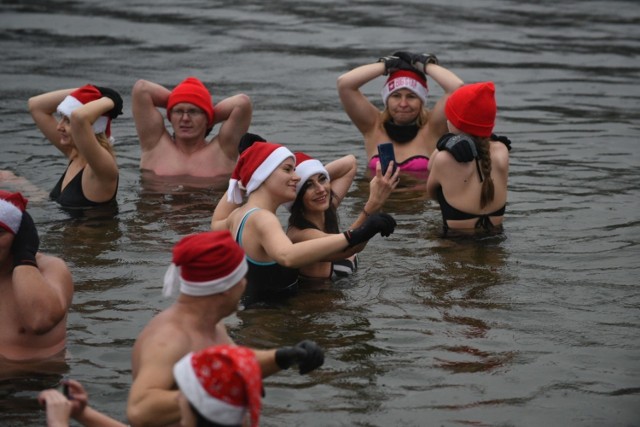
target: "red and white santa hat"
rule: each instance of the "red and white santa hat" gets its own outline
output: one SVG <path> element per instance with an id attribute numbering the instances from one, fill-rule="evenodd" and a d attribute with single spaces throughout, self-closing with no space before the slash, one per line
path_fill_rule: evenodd
<path id="1" fill-rule="evenodd" d="M 0 228 L 1 228 L 15 235 L 18 231 L 22 220 L 23 213 L 28 202 L 19 192 L 13 193 L 4 190 L 0 190 Z"/>
<path id="2" fill-rule="evenodd" d="M 175 380 L 184 396 L 199 413 L 212 422 L 225 425 L 241 425 L 246 412 L 250 414 L 252 427 L 258 426 L 261 407 L 262 373 L 253 351 L 245 347 L 226 345 L 210 346 L 202 351 L 187 354 L 174 365 L 173 370 Z"/>
<path id="3" fill-rule="evenodd" d="M 211 95 L 209 91 L 201 81 L 195 77 L 188 77 L 176 86 L 170 94 L 167 103 L 167 118 L 170 119 L 171 111 L 176 104 L 181 103 L 189 103 L 194 105 L 203 110 L 207 117 L 207 125 L 210 129 L 214 124 L 214 107 Z"/>
<path id="4" fill-rule="evenodd" d="M 301 152 L 295 152 L 296 164 L 296 174 L 301 178 L 296 187 L 296 194 L 299 194 L 306 181 L 312 176 L 316 174 L 323 174 L 330 181 L 330 177 L 328 172 L 322 163 L 318 160 L 311 157 L 305 153 Z M 284 204 L 285 208 L 290 211 L 294 201 L 291 201 Z"/>
<path id="5" fill-rule="evenodd" d="M 57 112 L 67 117 L 70 117 L 72 112 L 76 109 L 88 103 L 103 98 L 101 93 L 94 85 L 87 84 L 70 93 L 57 107 Z M 105 133 L 108 138 L 111 134 L 110 128 L 111 118 L 105 115 L 101 115 L 93 124 L 93 129 L 95 134 Z"/>
<path id="6" fill-rule="evenodd" d="M 408 70 L 399 70 L 390 74 L 382 89 L 381 94 L 384 104 L 386 107 L 388 97 L 395 91 L 405 88 L 415 93 L 422 101 L 426 105 L 428 93 L 428 89 L 426 77 L 422 74 Z"/>
<path id="7" fill-rule="evenodd" d="M 178 286 L 181 293 L 192 296 L 204 296 L 224 292 L 232 287 L 244 278 L 248 270 L 244 251 L 234 240 L 228 230 L 198 233 L 187 236 L 180 240 L 174 247 L 172 263 L 165 275 L 164 280 L 163 294 L 169 297 Z"/>
<path id="8" fill-rule="evenodd" d="M 231 176 L 227 192 L 228 201 L 237 204 L 241 204 L 243 200 L 241 189 L 245 190 L 247 196 L 257 189 L 271 174 L 282 162 L 288 158 L 295 158 L 294 154 L 288 149 L 282 145 L 275 143 L 258 141 L 254 143 L 242 153 Z"/>

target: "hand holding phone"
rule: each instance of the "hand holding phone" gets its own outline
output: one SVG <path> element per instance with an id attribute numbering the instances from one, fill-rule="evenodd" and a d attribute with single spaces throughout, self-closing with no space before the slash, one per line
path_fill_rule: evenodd
<path id="1" fill-rule="evenodd" d="M 385 175 L 390 162 L 393 161 L 393 168 L 392 173 L 395 173 L 396 168 L 395 153 L 394 155 L 393 144 L 390 142 L 386 143 L 380 144 L 376 147 L 378 148 L 378 153 L 380 161 L 382 174 Z"/>

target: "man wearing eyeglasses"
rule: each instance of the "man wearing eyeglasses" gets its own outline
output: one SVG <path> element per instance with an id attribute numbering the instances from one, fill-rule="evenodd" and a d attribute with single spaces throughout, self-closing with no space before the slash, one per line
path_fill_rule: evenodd
<path id="1" fill-rule="evenodd" d="M 171 91 L 159 84 L 144 80 L 137 81 L 132 90 L 132 111 L 142 151 L 140 165 L 140 169 L 150 171 L 159 176 L 185 176 L 226 180 L 233 170 L 238 159 L 238 145 L 241 138 L 248 130 L 252 116 L 252 106 L 249 97 L 244 94 L 235 95 L 218 102 L 214 107 L 210 93 L 201 81 L 194 77 L 188 77 Z M 172 135 L 165 126 L 164 119 L 158 108 L 165 108 L 173 130 Z M 223 122 L 217 134 L 207 141 L 208 136 L 215 124 Z"/>

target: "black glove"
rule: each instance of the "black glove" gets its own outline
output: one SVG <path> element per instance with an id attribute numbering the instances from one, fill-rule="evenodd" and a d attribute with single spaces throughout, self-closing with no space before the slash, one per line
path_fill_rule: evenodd
<path id="1" fill-rule="evenodd" d="M 384 75 L 387 75 L 395 71 L 403 69 L 406 70 L 410 70 L 414 71 L 414 69 L 410 63 L 396 56 L 387 56 L 379 58 L 377 62 L 384 62 L 385 68 Z"/>
<path id="2" fill-rule="evenodd" d="M 451 133 L 447 133 L 440 138 L 436 145 L 436 148 L 441 151 L 447 151 L 452 154 L 456 161 L 461 162 L 469 162 L 478 158 L 478 154 L 474 140 L 470 135 L 463 133 L 455 135 Z"/>
<path id="3" fill-rule="evenodd" d="M 400 58 L 404 61 L 411 65 L 421 72 L 424 72 L 426 65 L 430 63 L 439 64 L 439 62 L 436 56 L 432 54 L 417 54 L 409 52 L 402 51 L 398 51 L 391 54 Z"/>
<path id="4" fill-rule="evenodd" d="M 492 141 L 496 141 L 501 142 L 507 147 L 508 151 L 510 151 L 512 147 L 511 146 L 511 141 L 508 137 L 504 136 L 499 136 L 495 134 L 492 134 L 490 138 Z"/>
<path id="5" fill-rule="evenodd" d="M 369 216 L 361 226 L 355 229 L 346 231 L 343 233 L 347 239 L 349 248 L 367 241 L 379 233 L 384 237 L 386 237 L 393 233 L 397 224 L 393 217 L 385 213 L 374 213 Z"/>
<path id="6" fill-rule="evenodd" d="M 31 216 L 26 211 L 23 212 L 20 226 L 15 236 L 12 246 L 13 262 L 14 268 L 21 265 L 28 265 L 37 267 L 36 258 L 36 253 L 38 252 L 40 240 L 35 225 Z"/>
<path id="7" fill-rule="evenodd" d="M 241 154 L 255 142 L 266 142 L 266 140 L 262 137 L 256 134 L 248 133 L 247 131 L 242 137 L 239 144 L 238 148 L 239 154 Z"/>
<path id="8" fill-rule="evenodd" d="M 299 369 L 299 374 L 305 374 L 323 365 L 324 361 L 324 351 L 313 341 L 309 340 L 305 340 L 292 347 L 283 347 L 277 350 L 275 354 L 275 361 L 278 367 L 282 369 L 287 369 L 294 364 L 297 364 Z"/>
<path id="9" fill-rule="evenodd" d="M 106 97 L 112 100 L 114 104 L 114 108 L 113 108 L 107 113 L 111 119 L 115 119 L 123 113 L 123 102 L 122 98 L 118 92 L 110 88 L 104 87 L 95 86 L 101 93 L 103 97 Z"/>

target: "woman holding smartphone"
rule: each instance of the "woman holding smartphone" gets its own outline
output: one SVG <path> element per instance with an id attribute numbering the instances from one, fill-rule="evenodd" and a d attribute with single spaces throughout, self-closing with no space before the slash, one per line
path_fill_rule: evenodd
<path id="1" fill-rule="evenodd" d="M 390 215 L 379 213 L 371 214 L 360 227 L 340 233 L 302 242 L 293 243 L 285 233 L 276 214 L 278 206 L 295 200 L 300 177 L 295 172 L 295 155 L 279 143 L 255 142 L 242 153 L 231 177 L 225 200 L 221 201 L 214 214 L 211 225 L 213 230 L 228 229 L 246 253 L 249 269 L 247 276 L 247 287 L 243 301 L 246 306 L 260 301 L 284 298 L 295 293 L 298 285 L 298 268 L 327 258 L 364 243 L 377 234 L 387 236 L 393 233 L 396 223 Z M 236 205 L 241 205 L 227 216 L 226 212 Z M 247 199 L 243 205 L 243 192 Z"/>
<path id="2" fill-rule="evenodd" d="M 291 213 L 288 222 L 287 236 L 295 243 L 323 237 L 339 233 L 339 221 L 337 209 L 350 187 L 357 172 L 357 164 L 354 155 L 344 156 L 329 163 L 325 166 L 319 161 L 310 157 L 304 153 L 298 152 L 296 156 L 296 172 L 301 178 L 296 187 L 297 195 L 295 200 L 284 205 Z M 336 254 L 324 260 L 302 266 L 299 270 L 301 279 L 327 280 L 351 274 L 357 269 L 357 257 L 355 253 L 364 249 L 364 244 L 343 253 Z M 383 175 L 378 165 L 375 177 L 371 180 L 369 197 L 355 221 L 349 228 L 359 228 L 372 213 L 379 212 L 393 189 L 397 186 L 399 171 L 394 172 L 392 167 Z"/>
<path id="3" fill-rule="evenodd" d="M 426 177 L 429 157 L 435 148 L 439 138 L 447 132 L 444 104 L 449 94 L 462 85 L 463 81 L 450 71 L 439 65 L 437 58 L 432 55 L 397 52 L 393 55 L 381 58 L 375 63 L 360 66 L 340 76 L 337 82 L 338 92 L 345 111 L 363 136 L 369 169 L 374 172 L 379 161 L 377 149 L 378 145 L 387 142 L 392 142 L 398 167 L 404 172 L 413 172 Z M 359 91 L 363 85 L 382 75 L 389 76 L 382 89 L 382 97 L 385 109 L 381 111 Z M 436 103 L 431 111 L 427 107 L 428 86 L 426 76 L 430 77 L 440 85 L 445 93 Z"/>

